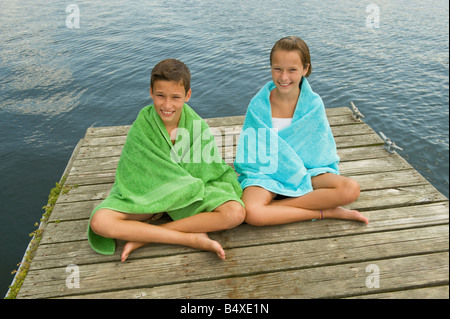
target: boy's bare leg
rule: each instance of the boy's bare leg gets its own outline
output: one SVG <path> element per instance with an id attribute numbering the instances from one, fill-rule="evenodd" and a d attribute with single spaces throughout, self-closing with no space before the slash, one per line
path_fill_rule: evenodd
<path id="1" fill-rule="evenodd" d="M 194 233 L 204 233 L 228 229 L 235 227 L 242 223 L 245 217 L 245 211 L 240 203 L 233 201 L 229 201 L 219 206 L 212 212 L 206 212 L 198 214 L 161 225 L 159 226 L 161 227 L 181 232 Z M 133 251 L 151 242 L 133 241 L 129 241 L 124 245 L 122 256 L 122 260 L 125 260 L 128 255 Z M 220 254 L 218 258 L 225 259 L 225 253 L 222 257 Z"/>
<path id="2" fill-rule="evenodd" d="M 117 212 L 108 209 L 104 209 L 96 212 L 91 220 L 91 227 L 93 231 L 102 236 L 106 237 L 119 239 L 131 242 L 144 243 L 154 242 L 161 243 L 174 244 L 187 246 L 198 249 L 209 251 L 216 252 L 220 259 L 225 259 L 225 253 L 221 245 L 216 241 L 212 240 L 204 233 L 193 233 L 183 232 L 142 222 L 142 220 L 149 217 L 144 215 L 135 215 Z M 122 252 L 121 260 L 125 261 L 132 247 L 129 247 Z"/>
<path id="3" fill-rule="evenodd" d="M 228 201 L 214 209 L 213 212 L 205 212 L 181 219 L 167 223 L 161 226 L 183 232 L 211 232 L 234 228 L 242 223 L 245 218 L 245 210 L 241 204 L 235 201 Z"/>

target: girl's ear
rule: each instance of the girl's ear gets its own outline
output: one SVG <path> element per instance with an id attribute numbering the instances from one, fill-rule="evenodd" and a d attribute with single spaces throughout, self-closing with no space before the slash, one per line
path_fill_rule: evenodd
<path id="1" fill-rule="evenodd" d="M 305 68 L 304 69 L 303 77 L 304 76 L 307 74 L 310 67 L 310 63 L 307 63 Z"/>

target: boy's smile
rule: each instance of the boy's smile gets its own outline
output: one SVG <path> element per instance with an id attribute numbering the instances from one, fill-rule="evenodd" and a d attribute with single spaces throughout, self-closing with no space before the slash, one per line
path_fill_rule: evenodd
<path id="1" fill-rule="evenodd" d="M 187 92 L 185 91 L 185 87 L 180 83 L 173 81 L 158 80 L 154 83 L 153 88 L 150 88 L 150 94 L 153 100 L 155 110 L 162 120 L 170 135 L 170 131 L 178 126 L 178 123 L 181 116 L 181 112 L 184 104 L 189 101 L 191 94 L 191 89 Z"/>

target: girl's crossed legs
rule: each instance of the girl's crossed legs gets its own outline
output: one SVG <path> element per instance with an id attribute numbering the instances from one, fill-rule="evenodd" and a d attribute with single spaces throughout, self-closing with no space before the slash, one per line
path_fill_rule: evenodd
<path id="1" fill-rule="evenodd" d="M 314 219 L 329 218 L 356 220 L 368 224 L 369 220 L 359 212 L 341 207 L 343 205 L 347 205 L 353 202 L 358 198 L 360 191 L 358 183 L 352 179 L 338 175 L 329 173 L 326 173 L 312 178 L 313 191 L 300 197 L 290 198 L 275 200 L 276 194 L 257 186 L 250 186 L 244 189 L 242 199 L 246 208 L 246 217 L 245 221 L 249 224 L 260 226 L 267 225 L 274 225 Z"/>

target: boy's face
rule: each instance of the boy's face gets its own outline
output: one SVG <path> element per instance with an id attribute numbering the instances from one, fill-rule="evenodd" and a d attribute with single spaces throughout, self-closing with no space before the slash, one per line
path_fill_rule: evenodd
<path id="1" fill-rule="evenodd" d="M 165 126 L 172 129 L 177 127 L 181 114 L 184 103 L 189 101 L 191 94 L 191 89 L 187 92 L 185 91 L 185 87 L 181 84 L 174 81 L 157 80 L 153 85 L 153 89 L 150 87 L 150 94 L 153 101 L 155 110 L 162 120 Z"/>

